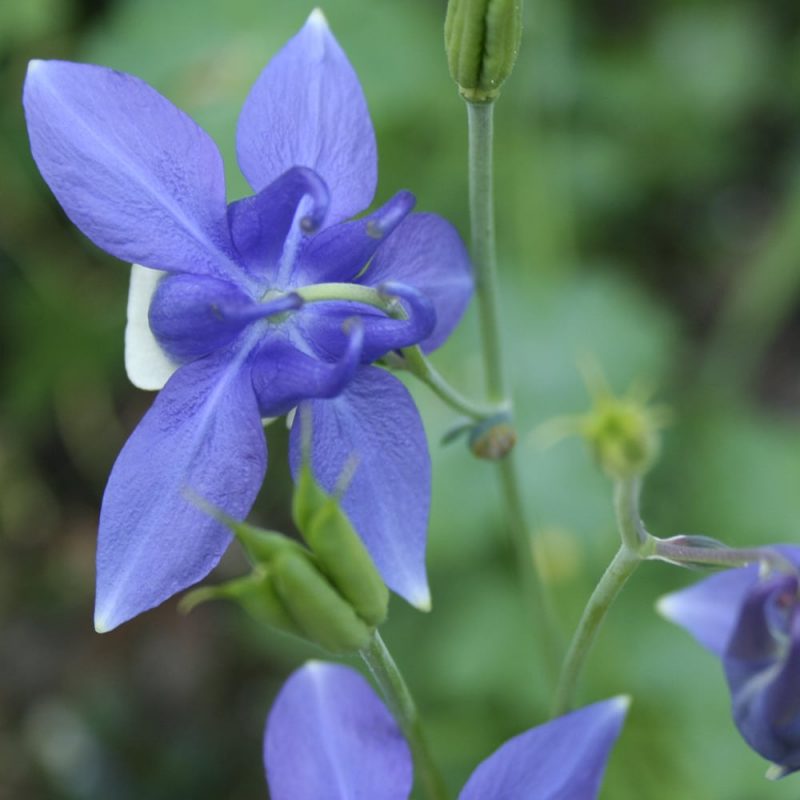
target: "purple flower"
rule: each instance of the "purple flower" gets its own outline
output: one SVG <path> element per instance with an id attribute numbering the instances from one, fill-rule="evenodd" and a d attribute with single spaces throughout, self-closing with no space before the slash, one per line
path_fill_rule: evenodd
<path id="1" fill-rule="evenodd" d="M 311 661 L 291 676 L 277 697 L 267 722 L 263 755 L 272 800 L 407 800 L 413 781 L 411 753 L 399 729 L 375 692 L 359 674 L 344 666 Z M 620 732 L 629 702 L 621 697 L 594 704 L 516 736 L 480 764 L 472 774 L 459 796 L 460 800 L 591 800 L 598 795 L 607 758 Z"/>
<path id="2" fill-rule="evenodd" d="M 731 696 L 734 721 L 743 737 L 753 749 L 779 767 L 772 774 L 778 776 L 800 769 L 800 603 L 798 599 L 799 578 L 796 572 L 774 572 L 762 577 L 756 565 L 717 574 L 686 589 L 666 596 L 659 603 L 659 609 L 664 616 L 688 630 L 698 642 L 721 659 Z M 775 547 L 790 562 L 800 568 L 800 548 L 795 546 Z"/>
<path id="3" fill-rule="evenodd" d="M 472 283 L 467 254 L 454 228 L 434 214 L 410 214 L 415 198 L 402 191 L 367 217 L 345 221 L 371 204 L 376 184 L 376 147 L 365 99 L 353 70 L 318 10 L 259 76 L 243 107 L 237 130 L 238 163 L 256 194 L 227 205 L 222 162 L 214 142 L 187 116 L 138 78 L 98 66 L 54 61 L 31 61 L 23 97 L 33 155 L 40 171 L 71 220 L 95 243 L 119 259 L 133 262 L 125 361 L 132 381 L 142 388 L 163 389 L 116 460 L 103 498 L 97 560 L 96 628 L 106 632 L 208 575 L 230 542 L 230 533 L 186 499 L 193 492 L 238 519 L 249 514 L 268 464 L 261 419 L 281 415 L 307 400 L 313 423 L 312 466 L 321 485 L 331 490 L 345 462 L 355 454 L 359 466 L 342 502 L 388 586 L 419 607 L 429 604 L 424 560 L 430 489 L 430 464 L 422 423 L 408 392 L 398 380 L 370 363 L 390 351 L 419 343 L 426 352 L 438 347 L 455 327 L 471 295 Z M 290 460 L 295 470 L 299 462 L 299 431 L 292 430 Z M 388 297 L 394 298 L 397 314 L 386 313 Z"/>

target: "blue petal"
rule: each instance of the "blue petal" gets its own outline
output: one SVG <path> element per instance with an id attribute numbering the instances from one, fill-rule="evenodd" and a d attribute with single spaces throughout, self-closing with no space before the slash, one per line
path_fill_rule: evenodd
<path id="1" fill-rule="evenodd" d="M 431 604 L 425 569 L 425 552 L 430 501 L 430 460 L 423 426 L 413 400 L 401 382 L 383 370 L 373 367 L 362 367 L 341 394 L 334 399 L 310 401 L 312 432 L 312 466 L 316 478 L 328 492 L 334 489 L 348 461 L 355 457 L 358 466 L 343 499 L 343 506 L 389 588 L 419 608 L 427 609 Z M 293 473 L 297 473 L 301 460 L 301 425 L 294 424 L 291 435 L 290 456 Z"/>
<path id="2" fill-rule="evenodd" d="M 459 796 L 459 800 L 592 800 L 597 797 L 608 757 L 622 727 L 629 703 L 627 698 L 618 697 L 579 710 L 528 731 L 508 741 L 477 767 Z"/>
<path id="3" fill-rule="evenodd" d="M 346 319 L 357 316 L 364 326 L 364 344 L 361 357 L 363 363 L 369 364 L 389 352 L 414 345 L 426 339 L 436 325 L 436 313 L 429 297 L 411 286 L 392 282 L 384 284 L 379 287 L 388 297 L 392 297 L 403 308 L 406 319 L 397 319 L 377 310 L 353 302 L 334 302 L 309 305 L 298 318 L 298 326 L 312 348 L 326 358 L 339 358 L 346 347 L 346 340 L 343 331 Z"/>
<path id="4" fill-rule="evenodd" d="M 301 167 L 294 167 L 283 174 L 256 195 L 237 201 L 229 206 L 228 213 L 232 237 L 241 261 L 253 276 L 277 281 L 284 245 L 294 222 L 301 202 L 307 198 L 304 215 L 297 223 L 303 233 L 309 234 L 320 228 L 327 214 L 329 199 L 328 189 L 323 180 L 312 170 Z"/>
<path id="5" fill-rule="evenodd" d="M 102 67 L 60 61 L 32 61 L 28 68 L 23 97 L 33 156 L 42 174 L 71 220 L 96 244 L 120 259 L 164 270 L 231 276 L 240 272 L 232 260 L 232 250 L 226 218 L 226 200 L 223 167 L 216 145 L 190 118 L 140 79 Z"/>
<path id="6" fill-rule="evenodd" d="M 229 345 L 251 322 L 299 308 L 302 302 L 297 294 L 289 294 L 264 303 L 258 303 L 234 284 L 214 278 L 184 274 L 165 277 L 158 285 L 151 304 L 149 314 L 150 328 L 165 351 L 179 362 L 193 359 Z"/>
<path id="7" fill-rule="evenodd" d="M 798 577 L 794 575 L 775 575 L 757 583 L 750 591 L 742 607 L 734 630 L 723 657 L 723 664 L 731 693 L 734 719 L 741 734 L 751 747 L 763 756 L 789 771 L 800 769 L 800 609 L 797 602 Z"/>
<path id="8" fill-rule="evenodd" d="M 278 800 L 408 800 L 413 780 L 411 755 L 408 746 L 393 719 L 364 678 L 349 667 L 310 661 L 292 675 L 279 693 L 268 718 L 264 743 L 264 761 L 271 798 Z"/>
<path id="9" fill-rule="evenodd" d="M 254 357 L 252 371 L 254 388 L 258 398 L 260 412 L 263 417 L 275 417 L 286 413 L 304 399 L 336 397 L 353 377 L 359 365 L 364 338 L 362 324 L 356 319 L 344 327 L 347 344 L 338 360 L 334 362 L 323 361 L 306 354 L 285 339 L 275 339 L 266 343 Z"/>
<path id="10" fill-rule="evenodd" d="M 432 301 L 436 314 L 436 327 L 422 343 L 423 351 L 429 352 L 441 346 L 460 320 L 470 300 L 473 289 L 472 269 L 466 249 L 454 226 L 434 214 L 413 214 L 405 219 L 380 248 L 359 282 L 376 287 L 389 281 L 409 285 L 424 294 Z"/>
<path id="11" fill-rule="evenodd" d="M 685 589 L 667 595 L 658 600 L 657 609 L 662 616 L 685 629 L 703 646 L 719 657 L 721 657 L 734 629 L 742 605 L 748 593 L 758 580 L 758 567 L 753 565 L 745 568 L 730 570 L 713 575 Z"/>
<path id="12" fill-rule="evenodd" d="M 96 630 L 103 632 L 111 629 L 202 579 L 216 564 L 231 539 L 226 528 L 196 507 L 190 496 L 199 496 L 236 518 L 246 517 L 260 488 L 266 468 L 266 449 L 259 415 L 247 368 L 243 368 L 244 355 L 225 352 L 182 366 L 165 386 L 118 456 L 106 488 L 101 511 L 97 561 Z"/>
<path id="13" fill-rule="evenodd" d="M 361 273 L 380 246 L 406 217 L 414 206 L 415 200 L 414 195 L 406 191 L 400 191 L 380 208 L 368 216 L 329 227 L 311 239 L 298 256 L 293 285 L 302 285 L 327 282 L 351 282 Z"/>
<path id="14" fill-rule="evenodd" d="M 320 175 L 331 190 L 331 206 L 328 217 L 328 225 L 343 220 L 368 207 L 372 201 L 377 181 L 377 162 L 375 138 L 364 96 L 353 68 L 331 33 L 321 12 L 315 10 L 297 35 L 290 40 L 261 73 L 243 106 L 237 133 L 237 153 L 242 172 L 257 192 L 290 168 L 296 166 L 308 167 Z"/>
<path id="15" fill-rule="evenodd" d="M 718 657 L 722 656 L 737 623 L 742 606 L 748 593 L 758 581 L 758 566 L 751 565 L 743 568 L 732 569 L 713 575 L 687 588 L 664 596 L 658 601 L 657 609 L 665 618 L 684 628 L 702 645 Z M 792 545 L 777 545 L 771 547 L 800 568 L 800 547 Z"/>

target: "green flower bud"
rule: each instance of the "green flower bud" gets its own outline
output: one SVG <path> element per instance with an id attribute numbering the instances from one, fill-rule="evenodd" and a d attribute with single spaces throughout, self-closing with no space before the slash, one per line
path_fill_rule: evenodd
<path id="1" fill-rule="evenodd" d="M 366 647 L 372 637 L 372 629 L 358 616 L 353 608 L 336 590 L 309 557 L 288 550 L 277 557 L 273 565 L 273 577 L 276 590 L 289 614 L 307 638 L 334 654 L 344 654 L 354 652 Z"/>
<path id="2" fill-rule="evenodd" d="M 499 93 L 500 87 L 511 72 L 517 57 L 522 31 L 522 0 L 449 0 L 445 25 L 445 44 L 450 72 L 460 89 L 462 96 L 470 102 L 484 103 L 493 101 Z"/>

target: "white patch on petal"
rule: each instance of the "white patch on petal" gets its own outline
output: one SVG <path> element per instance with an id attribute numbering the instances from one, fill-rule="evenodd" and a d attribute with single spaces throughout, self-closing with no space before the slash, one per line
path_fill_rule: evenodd
<path id="1" fill-rule="evenodd" d="M 138 388 L 146 390 L 160 390 L 179 366 L 166 354 L 157 341 L 150 328 L 148 315 L 151 301 L 160 279 L 168 273 L 158 270 L 144 267 L 132 264 L 127 311 L 127 323 L 125 333 L 125 366 L 129 380 Z"/>

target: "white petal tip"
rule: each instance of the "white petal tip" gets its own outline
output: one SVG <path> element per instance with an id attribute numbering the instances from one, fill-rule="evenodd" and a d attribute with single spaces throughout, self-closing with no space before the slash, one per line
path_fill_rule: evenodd
<path id="1" fill-rule="evenodd" d="M 29 61 L 28 68 L 28 72 L 32 73 L 41 69 L 45 65 L 45 61 L 41 59 L 33 59 Z"/>
<path id="2" fill-rule="evenodd" d="M 427 587 L 425 587 L 410 596 L 409 601 L 415 608 L 423 612 L 430 612 L 432 608 L 432 601 L 430 593 Z"/>
<path id="3" fill-rule="evenodd" d="M 617 711 L 621 714 L 626 714 L 630 707 L 633 698 L 629 695 L 621 695 L 612 699 L 612 703 L 615 711 Z"/>
<path id="4" fill-rule="evenodd" d="M 315 8 L 310 14 L 306 23 L 320 28 L 328 29 L 329 27 L 327 19 L 321 8 Z"/>
<path id="5" fill-rule="evenodd" d="M 99 634 L 107 633 L 114 629 L 116 625 L 111 623 L 106 615 L 98 614 L 95 615 L 94 624 L 95 631 Z"/>
<path id="6" fill-rule="evenodd" d="M 674 621 L 676 617 L 676 609 L 677 603 L 673 594 L 669 594 L 661 597 L 656 602 L 655 607 L 658 614 L 668 621 Z"/>

